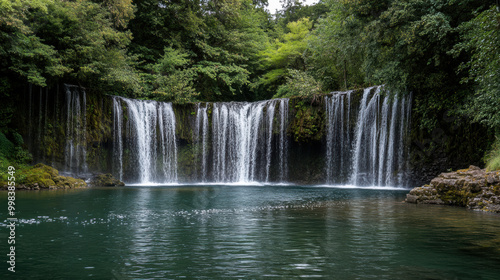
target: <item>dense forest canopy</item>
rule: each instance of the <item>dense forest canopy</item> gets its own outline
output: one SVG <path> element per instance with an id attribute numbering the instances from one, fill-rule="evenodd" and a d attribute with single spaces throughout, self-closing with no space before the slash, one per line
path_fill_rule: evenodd
<path id="1" fill-rule="evenodd" d="M 500 127 L 500 79 L 500 19 L 498 6 L 490 1 L 466 0 L 383 0 L 323 0 L 313 6 L 305 6 L 298 0 L 284 0 L 282 10 L 273 15 L 265 9 L 267 0 L 73 0 L 65 1 L 43 0 L 0 0 L 0 88 L 5 98 L 16 83 L 23 82 L 44 86 L 61 82 L 74 83 L 110 94 L 183 103 L 198 101 L 260 100 L 274 97 L 303 96 L 384 83 L 390 92 L 413 92 L 415 97 L 414 112 L 420 116 L 422 128 L 433 128 L 436 114 L 453 108 L 454 113 L 471 115 L 474 120 L 495 128 Z"/>

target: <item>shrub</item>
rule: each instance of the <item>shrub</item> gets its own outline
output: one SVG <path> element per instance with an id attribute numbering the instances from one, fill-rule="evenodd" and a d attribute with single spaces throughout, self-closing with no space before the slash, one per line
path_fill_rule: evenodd
<path id="1" fill-rule="evenodd" d="M 486 167 L 488 171 L 499 170 L 500 170 L 500 137 L 497 137 L 496 140 L 492 146 L 491 150 L 488 153 L 486 157 Z"/>
<path id="2" fill-rule="evenodd" d="M 289 70 L 290 75 L 287 79 L 286 84 L 282 85 L 278 88 L 278 92 L 272 98 L 283 98 L 295 96 L 310 96 L 322 93 L 322 87 L 320 82 L 316 81 L 313 77 L 309 75 L 304 71 L 294 70 Z"/>

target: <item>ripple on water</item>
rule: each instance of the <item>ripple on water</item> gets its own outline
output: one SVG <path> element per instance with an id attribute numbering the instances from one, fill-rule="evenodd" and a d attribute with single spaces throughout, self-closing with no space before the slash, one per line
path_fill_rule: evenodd
<path id="1" fill-rule="evenodd" d="M 18 255 L 38 261 L 24 263 L 26 271 L 37 271 L 40 278 L 48 278 L 56 274 L 66 279 L 87 278 L 90 271 L 95 278 L 135 279 L 174 278 L 199 279 L 246 278 L 252 279 L 299 278 L 346 279 L 365 278 L 394 279 L 450 278 L 493 279 L 500 273 L 500 225 L 497 215 L 469 211 L 459 208 L 401 204 L 406 193 L 400 190 L 330 187 L 268 186 L 199 186 L 137 187 L 118 189 L 96 189 L 41 200 L 27 193 L 17 221 L 22 230 Z M 7 227 L 7 219 L 1 224 Z"/>

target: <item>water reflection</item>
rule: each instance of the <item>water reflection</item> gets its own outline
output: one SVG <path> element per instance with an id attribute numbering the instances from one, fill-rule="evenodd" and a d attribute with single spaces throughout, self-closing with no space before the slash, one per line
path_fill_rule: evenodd
<path id="1" fill-rule="evenodd" d="M 20 278 L 29 279 L 35 271 L 39 278 L 63 279 L 89 277 L 124 279 L 220 279 L 224 278 L 275 279 L 289 279 L 307 277 L 323 279 L 352 279 L 356 278 L 397 279 L 434 279 L 473 278 L 494 279 L 500 272 L 500 221 L 498 215 L 469 211 L 458 208 L 401 204 L 406 192 L 402 191 L 322 188 L 286 186 L 198 186 L 134 187 L 118 189 L 93 189 L 82 192 L 50 196 L 42 199 L 35 193 L 25 193 L 20 201 L 19 256 Z M 4 225 L 1 234 L 6 234 Z"/>

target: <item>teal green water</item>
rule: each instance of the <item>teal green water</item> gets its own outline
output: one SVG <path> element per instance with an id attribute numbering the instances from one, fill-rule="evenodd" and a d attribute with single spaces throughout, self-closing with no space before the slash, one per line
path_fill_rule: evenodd
<path id="1" fill-rule="evenodd" d="M 4 206 L 0 210 L 2 224 L 0 234 L 1 253 L 4 257 L 0 279 L 263 279 L 293 279 L 304 278 L 327 279 L 500 279 L 500 215 L 469 211 L 460 208 L 418 205 L 409 205 L 401 202 L 408 191 L 348 189 L 289 186 L 165 186 L 161 187 L 134 187 L 64 191 L 17 192 L 17 215 L 20 223 L 16 229 L 16 278 L 7 269 L 6 192 L 0 193 Z"/>

